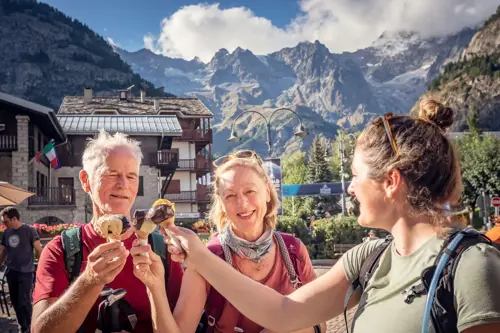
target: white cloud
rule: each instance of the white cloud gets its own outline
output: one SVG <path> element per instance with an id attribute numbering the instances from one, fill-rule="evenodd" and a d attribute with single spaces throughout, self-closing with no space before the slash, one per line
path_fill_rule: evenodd
<path id="1" fill-rule="evenodd" d="M 274 26 L 270 20 L 257 16 L 249 9 L 242 7 L 220 9 L 218 4 L 213 5 L 201 4 L 183 7 L 161 22 L 161 30 L 158 37 L 148 35 L 143 38 L 145 47 L 168 56 L 191 59 L 198 55 L 203 61 L 209 61 L 215 52 L 221 48 L 225 48 L 232 52 L 238 46 L 258 54 L 266 54 L 305 40 L 313 41 L 317 39 L 323 43 L 333 52 L 351 51 L 369 45 L 384 31 L 410 30 L 419 32 L 424 35 L 441 35 L 456 32 L 467 26 L 475 26 L 495 12 L 496 7 L 500 4 L 500 0 L 336 0 L 300 0 L 301 13 L 284 29 Z"/>
<path id="2" fill-rule="evenodd" d="M 111 37 L 106 37 L 107 42 L 113 47 L 119 47 L 120 45 L 114 41 Z"/>

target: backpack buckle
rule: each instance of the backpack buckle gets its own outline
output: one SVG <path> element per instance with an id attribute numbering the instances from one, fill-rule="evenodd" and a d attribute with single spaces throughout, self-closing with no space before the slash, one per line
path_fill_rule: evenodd
<path id="1" fill-rule="evenodd" d="M 298 289 L 302 284 L 297 275 L 294 280 L 291 279 L 290 281 L 292 285 L 293 285 L 295 289 Z"/>
<path id="2" fill-rule="evenodd" d="M 107 299 L 109 307 L 110 306 L 124 297 L 126 293 L 126 290 L 122 288 L 114 290 L 108 295 Z"/>
<path id="3" fill-rule="evenodd" d="M 208 325 L 212 327 L 215 326 L 215 318 L 213 316 L 209 315 L 207 319 L 207 321 Z"/>

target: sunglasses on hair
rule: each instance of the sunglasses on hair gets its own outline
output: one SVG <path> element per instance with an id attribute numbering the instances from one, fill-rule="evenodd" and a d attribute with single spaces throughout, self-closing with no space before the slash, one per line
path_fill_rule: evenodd
<path id="1" fill-rule="evenodd" d="M 259 157 L 255 151 L 251 150 L 241 150 L 232 154 L 226 155 L 219 158 L 212 162 L 215 167 L 218 167 L 227 162 L 233 159 L 254 159 L 256 160 L 258 164 L 262 166 L 263 162 L 261 158 Z"/>
<path id="2" fill-rule="evenodd" d="M 372 124 L 377 126 L 381 123 L 384 125 L 385 131 L 393 150 L 396 156 L 397 155 L 398 155 L 399 150 L 393 135 L 389 122 L 392 117 L 393 119 L 393 113 L 386 113 L 385 115 L 377 118 L 372 122 Z"/>

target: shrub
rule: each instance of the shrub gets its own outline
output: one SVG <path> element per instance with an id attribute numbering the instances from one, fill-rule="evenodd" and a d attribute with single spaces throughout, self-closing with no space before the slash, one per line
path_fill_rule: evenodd
<path id="1" fill-rule="evenodd" d="M 311 240 L 311 236 L 310 231 L 307 226 L 305 222 L 301 218 L 288 216 L 278 216 L 278 222 L 276 228 L 277 230 L 282 232 L 291 234 L 298 238 L 302 240 L 302 242 L 306 245 L 310 244 Z"/>
<path id="2" fill-rule="evenodd" d="M 366 236 L 367 230 L 366 228 L 360 226 L 357 222 L 357 218 L 352 216 L 338 216 L 327 219 L 318 220 L 313 223 L 312 244 L 310 248 L 310 254 L 312 258 L 320 259 L 329 258 L 334 258 L 334 244 L 357 244 L 361 243 L 364 236 Z"/>

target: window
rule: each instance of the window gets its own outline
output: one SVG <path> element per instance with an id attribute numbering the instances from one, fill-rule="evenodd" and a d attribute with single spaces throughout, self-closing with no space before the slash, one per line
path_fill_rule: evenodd
<path id="1" fill-rule="evenodd" d="M 38 150 L 37 150 L 38 152 L 42 151 L 43 148 L 42 143 L 42 136 L 41 132 L 38 132 L 37 138 L 38 140 L 37 139 L 38 145 Z"/>
<path id="2" fill-rule="evenodd" d="M 144 189 L 143 176 L 139 176 L 139 184 L 138 189 L 137 196 L 144 196 Z"/>
<path id="3" fill-rule="evenodd" d="M 179 179 L 173 180 L 175 179 L 172 179 L 167 189 L 166 193 L 171 194 L 180 194 L 181 192 L 180 180 Z"/>
<path id="4" fill-rule="evenodd" d="M 60 202 L 66 204 L 75 202 L 74 201 L 74 178 L 72 177 L 60 177 L 62 178 L 58 178 L 58 183 L 60 190 Z"/>

